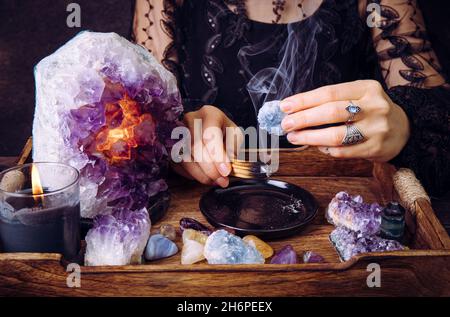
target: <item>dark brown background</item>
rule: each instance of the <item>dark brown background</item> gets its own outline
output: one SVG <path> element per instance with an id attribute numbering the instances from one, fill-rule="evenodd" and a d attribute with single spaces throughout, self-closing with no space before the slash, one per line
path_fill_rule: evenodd
<path id="1" fill-rule="evenodd" d="M 129 38 L 130 34 L 135 0 L 0 0 L 0 156 L 17 155 L 30 134 L 34 108 L 34 90 L 33 67 L 39 60 L 51 53 L 81 30 L 88 30 L 108 32 L 113 31 Z M 420 0 L 420 4 L 425 16 L 431 39 L 434 47 L 448 75 L 450 68 L 450 8 L 448 0 Z M 66 26 L 66 7 L 70 2 L 75 2 L 81 5 L 81 28 L 70 28 Z"/>

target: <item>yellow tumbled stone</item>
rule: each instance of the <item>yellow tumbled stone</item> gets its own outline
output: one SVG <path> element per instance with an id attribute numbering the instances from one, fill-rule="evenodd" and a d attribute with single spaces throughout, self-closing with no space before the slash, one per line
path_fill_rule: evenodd
<path id="1" fill-rule="evenodd" d="M 254 247 L 261 253 L 264 258 L 268 258 L 272 256 L 274 252 L 273 248 L 269 245 L 257 237 L 253 235 L 248 235 L 243 238 L 245 242 Z"/>
<path id="2" fill-rule="evenodd" d="M 208 237 L 208 236 L 204 234 L 199 231 L 191 229 L 185 229 L 183 232 L 182 237 L 183 243 L 186 243 L 187 240 L 193 240 L 198 242 L 204 245 L 205 244 Z"/>

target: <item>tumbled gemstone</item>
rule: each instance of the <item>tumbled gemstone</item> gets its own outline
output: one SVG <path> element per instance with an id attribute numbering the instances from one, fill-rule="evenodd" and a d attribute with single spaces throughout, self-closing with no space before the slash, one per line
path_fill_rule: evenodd
<path id="1" fill-rule="evenodd" d="M 224 230 L 218 230 L 211 234 L 208 238 L 205 245 L 204 254 L 209 264 L 264 264 L 264 258 L 256 248 L 246 243 L 240 238 Z"/>
<path id="2" fill-rule="evenodd" d="M 198 242 L 198 241 L 186 239 L 187 240 L 183 241 L 183 246 L 181 256 L 181 264 L 193 264 L 197 262 L 201 261 L 205 259 L 204 254 L 204 245 Z"/>
<path id="3" fill-rule="evenodd" d="M 197 231 L 193 229 L 186 229 L 183 231 L 182 238 L 184 244 L 187 240 L 193 240 L 198 242 L 202 244 L 203 245 L 205 244 L 208 237 L 208 236 L 199 231 Z"/>
<path id="4" fill-rule="evenodd" d="M 207 235 L 210 235 L 212 231 L 207 227 L 198 221 L 192 218 L 184 218 L 180 219 L 180 229 L 182 233 L 185 229 L 191 229 L 199 231 Z"/>
<path id="5" fill-rule="evenodd" d="M 281 249 L 277 252 L 275 254 L 271 260 L 270 264 L 297 264 L 298 262 L 298 258 L 297 254 L 291 245 L 286 245 Z"/>
<path id="6" fill-rule="evenodd" d="M 303 262 L 306 263 L 318 263 L 325 262 L 324 258 L 319 254 L 315 252 L 311 251 L 306 251 L 303 256 Z"/>
<path id="7" fill-rule="evenodd" d="M 257 249 L 263 256 L 266 259 L 272 256 L 274 252 L 273 248 L 269 245 L 257 237 L 253 235 L 248 235 L 243 238 L 243 240 Z"/>
<path id="8" fill-rule="evenodd" d="M 178 252 L 178 248 L 175 243 L 170 240 L 164 236 L 160 234 L 155 234 L 150 237 L 147 244 L 144 256 L 147 261 L 155 260 L 169 257 L 174 255 Z"/>
<path id="9" fill-rule="evenodd" d="M 169 224 L 162 224 L 160 227 L 159 231 L 160 233 L 161 234 L 170 240 L 175 241 L 177 236 L 176 229 L 175 227 Z"/>

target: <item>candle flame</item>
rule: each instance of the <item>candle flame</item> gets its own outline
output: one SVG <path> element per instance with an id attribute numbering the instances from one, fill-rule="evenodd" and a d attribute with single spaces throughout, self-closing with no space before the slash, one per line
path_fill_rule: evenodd
<path id="1" fill-rule="evenodd" d="M 38 203 L 40 199 L 41 200 L 42 200 L 43 190 L 39 174 L 37 167 L 33 164 L 31 168 L 31 174 L 32 192 L 33 196 L 36 203 Z"/>

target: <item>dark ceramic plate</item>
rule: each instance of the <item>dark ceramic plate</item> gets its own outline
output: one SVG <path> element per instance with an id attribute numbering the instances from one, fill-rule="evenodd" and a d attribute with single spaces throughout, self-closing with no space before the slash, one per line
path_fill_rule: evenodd
<path id="1" fill-rule="evenodd" d="M 202 196 L 200 202 L 200 209 L 210 224 L 216 227 L 226 227 L 234 230 L 240 236 L 252 234 L 265 239 L 275 239 L 293 235 L 306 226 L 316 215 L 319 207 L 313 195 L 301 187 L 282 181 L 270 179 L 264 180 L 236 180 L 231 182 L 228 188 L 215 187 L 211 189 Z"/>

